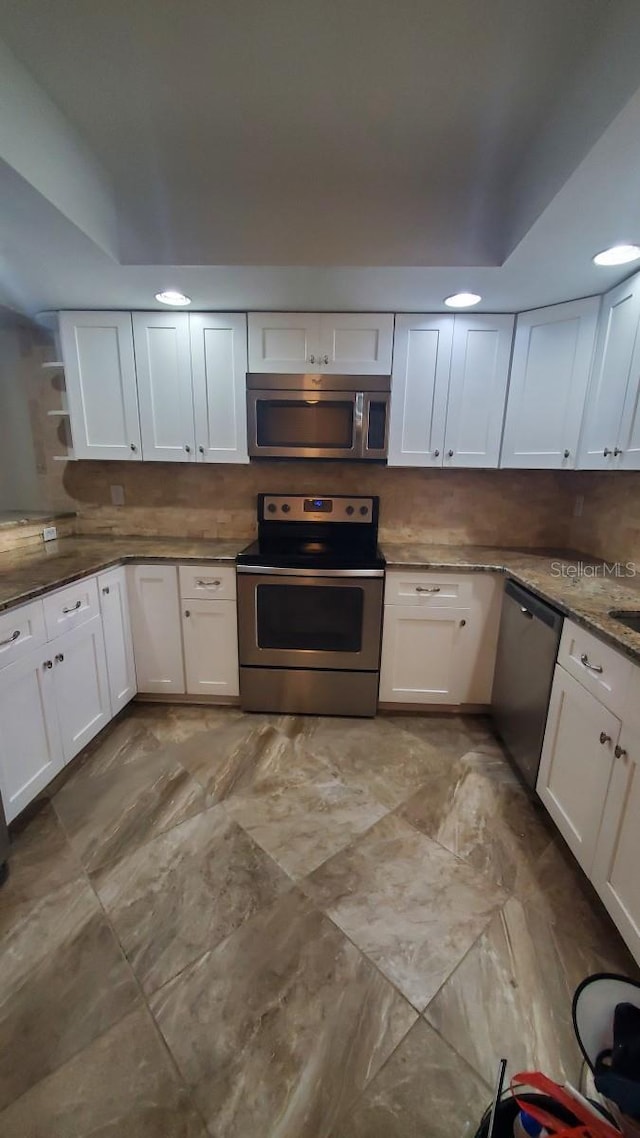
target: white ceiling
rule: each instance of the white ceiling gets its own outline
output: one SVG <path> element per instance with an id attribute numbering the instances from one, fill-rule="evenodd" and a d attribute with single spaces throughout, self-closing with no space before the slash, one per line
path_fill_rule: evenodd
<path id="1" fill-rule="evenodd" d="M 640 4 L 635 0 L 307 0 L 108 0 L 0 0 L 0 34 L 10 52 L 0 70 L 6 121 L 0 121 L 0 299 L 29 311 L 47 307 L 153 307 L 153 294 L 162 287 L 183 287 L 198 307 L 441 308 L 443 295 L 462 287 L 482 292 L 484 309 L 519 309 L 601 290 L 624 274 L 594 269 L 589 258 L 603 245 L 640 238 L 640 100 Z"/>

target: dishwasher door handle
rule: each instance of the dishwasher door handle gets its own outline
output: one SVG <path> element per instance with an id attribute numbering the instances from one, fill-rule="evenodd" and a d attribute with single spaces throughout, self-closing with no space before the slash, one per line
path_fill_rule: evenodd
<path id="1" fill-rule="evenodd" d="M 520 606 L 520 612 L 528 619 L 533 619 L 533 614 L 530 610 L 523 606 Z"/>

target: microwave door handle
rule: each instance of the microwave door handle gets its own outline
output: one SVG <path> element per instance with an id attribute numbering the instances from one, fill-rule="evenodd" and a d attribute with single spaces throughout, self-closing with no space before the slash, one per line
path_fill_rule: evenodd
<path id="1" fill-rule="evenodd" d="M 364 430 L 364 392 L 356 392 L 354 402 L 354 453 L 359 457 L 364 457 L 366 445 L 366 440 Z"/>

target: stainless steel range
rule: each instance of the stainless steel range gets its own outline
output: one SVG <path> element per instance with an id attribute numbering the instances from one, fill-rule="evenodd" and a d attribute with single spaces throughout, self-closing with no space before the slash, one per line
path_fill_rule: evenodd
<path id="1" fill-rule="evenodd" d="M 258 539 L 237 557 L 241 706 L 249 711 L 364 716 L 375 716 L 377 706 L 385 561 L 377 546 L 378 504 L 377 497 L 258 495 Z"/>

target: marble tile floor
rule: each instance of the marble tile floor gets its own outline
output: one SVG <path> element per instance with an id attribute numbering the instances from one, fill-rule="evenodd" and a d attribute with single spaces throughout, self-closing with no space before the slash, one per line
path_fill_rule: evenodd
<path id="1" fill-rule="evenodd" d="M 135 704 L 109 727 L 13 828 L 11 875 L 0 893 L 0 1134 L 5 1138 L 445 1138 L 472 1135 L 491 1093 L 499 1056 L 507 1055 L 511 1072 L 535 1066 L 558 1078 L 580 1079 L 580 1058 L 571 1025 L 571 996 L 582 976 L 601 969 L 636 975 L 635 964 L 546 817 L 520 787 L 483 717 L 387 716 L 370 721 L 246 715 L 237 710 Z"/>

